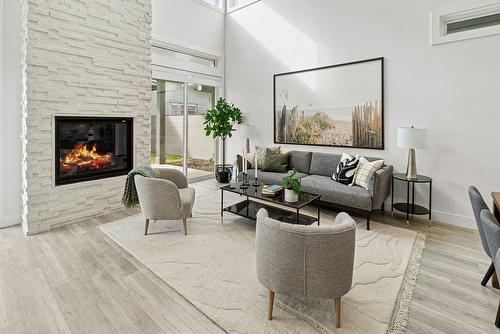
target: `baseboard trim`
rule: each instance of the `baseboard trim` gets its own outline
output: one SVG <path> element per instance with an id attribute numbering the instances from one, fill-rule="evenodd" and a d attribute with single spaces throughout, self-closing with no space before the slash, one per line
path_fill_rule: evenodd
<path id="1" fill-rule="evenodd" d="M 433 221 L 456 226 L 477 230 L 477 226 L 473 217 L 466 216 L 454 214 L 446 212 L 433 210 L 432 213 L 432 219 Z"/>
<path id="2" fill-rule="evenodd" d="M 22 219 L 20 215 L 7 215 L 3 217 L 3 220 L 4 221 L 0 222 L 0 228 L 3 228 L 16 225 L 21 224 Z"/>

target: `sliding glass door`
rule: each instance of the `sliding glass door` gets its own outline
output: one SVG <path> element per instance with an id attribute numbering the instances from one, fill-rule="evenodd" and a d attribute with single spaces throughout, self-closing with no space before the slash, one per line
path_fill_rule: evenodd
<path id="1" fill-rule="evenodd" d="M 197 83 L 181 82 L 158 79 L 153 79 L 152 84 L 151 148 L 151 160 L 153 164 L 165 165 L 171 168 L 176 168 L 184 172 L 191 181 L 213 177 L 216 153 L 215 141 L 205 136 L 203 122 L 206 111 L 214 106 L 216 95 L 216 87 Z"/>

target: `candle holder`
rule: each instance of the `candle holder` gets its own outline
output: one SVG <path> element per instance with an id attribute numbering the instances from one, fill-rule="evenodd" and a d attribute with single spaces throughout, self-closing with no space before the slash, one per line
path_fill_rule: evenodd
<path id="1" fill-rule="evenodd" d="M 254 187 L 258 187 L 262 184 L 258 181 L 260 180 L 256 177 L 255 176 L 254 183 L 252 184 Z"/>
<path id="2" fill-rule="evenodd" d="M 247 173 L 245 172 L 243 172 L 242 175 L 242 182 L 240 186 L 240 189 L 246 189 L 250 186 L 249 185 L 247 177 Z"/>

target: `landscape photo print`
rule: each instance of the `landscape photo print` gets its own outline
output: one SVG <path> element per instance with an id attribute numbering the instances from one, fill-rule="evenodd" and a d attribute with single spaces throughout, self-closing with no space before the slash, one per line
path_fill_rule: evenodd
<path id="1" fill-rule="evenodd" d="M 337 65 L 274 75 L 274 143 L 333 146 L 378 149 L 384 149 L 383 108 L 383 58 L 372 59 Z"/>

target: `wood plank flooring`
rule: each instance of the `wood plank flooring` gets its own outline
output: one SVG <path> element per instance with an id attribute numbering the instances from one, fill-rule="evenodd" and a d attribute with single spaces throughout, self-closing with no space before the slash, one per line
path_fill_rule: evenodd
<path id="1" fill-rule="evenodd" d="M 30 237 L 23 237 L 20 225 L 0 230 L 0 333 L 225 333 L 219 327 L 99 230 L 98 225 L 140 212 L 134 210 L 127 212 L 120 212 L 59 228 L 50 232 Z M 500 295 L 500 290 L 481 286 L 480 282 L 489 264 L 489 260 L 483 252 L 477 232 L 444 224 L 434 223 L 432 228 L 428 228 L 424 221 L 415 221 L 409 228 L 427 234 L 426 247 L 423 253 L 422 265 L 411 309 L 408 333 L 500 333 L 493 324 Z M 389 214 L 375 214 L 372 220 L 404 227 L 403 218 L 391 218 Z M 214 180 L 195 183 L 198 192 L 214 191 Z"/>

